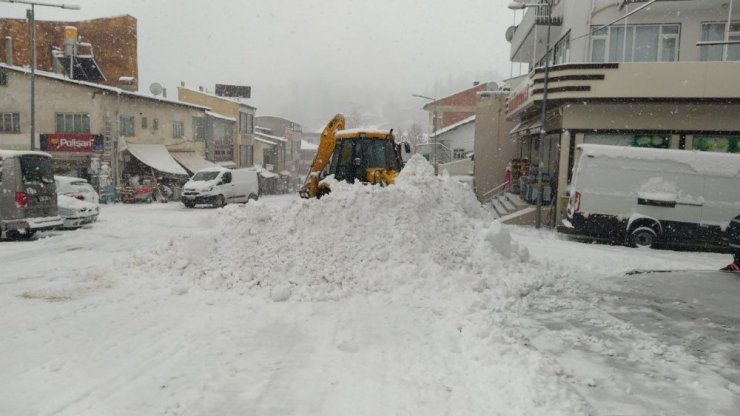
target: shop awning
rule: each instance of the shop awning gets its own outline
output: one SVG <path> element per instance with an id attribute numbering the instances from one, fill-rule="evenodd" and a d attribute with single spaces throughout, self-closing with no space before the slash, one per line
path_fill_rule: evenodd
<path id="1" fill-rule="evenodd" d="M 541 123 L 539 119 L 535 120 L 531 120 L 526 122 L 522 122 L 516 125 L 510 132 L 511 135 L 520 137 L 538 134 L 541 127 Z"/>
<path id="2" fill-rule="evenodd" d="M 203 169 L 208 168 L 216 167 L 217 165 L 205 159 L 195 152 L 193 151 L 173 151 L 169 154 L 181 165 L 192 174 L 193 174 Z"/>
<path id="3" fill-rule="evenodd" d="M 134 156 L 143 163 L 161 172 L 179 175 L 183 175 L 187 176 L 188 174 L 177 162 L 170 154 L 164 145 L 156 144 L 137 144 L 127 143 L 127 150 Z"/>

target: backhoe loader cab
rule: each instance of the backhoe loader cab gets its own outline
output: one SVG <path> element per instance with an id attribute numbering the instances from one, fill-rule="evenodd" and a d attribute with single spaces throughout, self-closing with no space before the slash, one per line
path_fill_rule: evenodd
<path id="1" fill-rule="evenodd" d="M 384 186 L 394 183 L 395 179 L 403 165 L 403 160 L 401 156 L 401 145 L 396 143 L 392 130 L 388 131 L 361 129 L 344 130 L 344 117 L 338 113 L 327 125 L 322 134 L 320 144 L 310 170 L 303 186 L 299 192 L 300 196 L 304 198 L 320 197 L 330 191 L 328 184 L 321 182 L 323 178 L 333 174 L 336 180 L 353 183 L 357 181 Z M 411 151 L 407 143 L 405 147 L 406 152 Z"/>
<path id="2" fill-rule="evenodd" d="M 374 183 L 373 174 L 377 171 L 389 171 L 398 172 L 401 168 L 400 146 L 396 145 L 392 133 L 363 131 L 362 132 L 340 131 L 337 135 L 335 150 L 327 174 L 334 174 L 336 180 L 345 181 L 352 183 L 356 181 Z"/>

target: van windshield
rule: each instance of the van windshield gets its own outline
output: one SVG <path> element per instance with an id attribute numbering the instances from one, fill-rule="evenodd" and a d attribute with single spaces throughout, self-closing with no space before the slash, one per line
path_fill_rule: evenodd
<path id="1" fill-rule="evenodd" d="M 199 172 L 194 175 L 191 179 L 193 181 L 210 181 L 216 178 L 220 172 L 218 171 L 208 171 L 206 172 Z"/>
<path id="2" fill-rule="evenodd" d="M 45 183 L 49 184 L 54 182 L 54 181 L 51 163 L 51 159 L 47 157 L 34 155 L 25 155 L 20 158 L 21 162 L 21 167 L 23 182 L 27 184 L 30 183 Z"/>

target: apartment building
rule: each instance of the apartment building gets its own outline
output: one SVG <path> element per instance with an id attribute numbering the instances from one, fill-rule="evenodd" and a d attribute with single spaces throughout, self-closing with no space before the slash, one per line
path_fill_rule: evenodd
<path id="1" fill-rule="evenodd" d="M 703 0 L 687 1 L 539 0 L 541 7 L 529 7 L 520 23 L 507 31 L 507 38 L 511 43 L 511 62 L 527 64 L 532 69 L 512 92 L 507 103 L 506 118 L 516 123 L 510 134 L 519 144 L 521 156 L 529 159 L 533 166 L 539 164 L 539 133 L 545 129 L 543 171 L 549 174 L 558 204 L 550 223 L 555 225 L 564 213 L 575 145 L 585 143 L 711 151 L 738 152 L 740 136 L 740 44 L 731 42 L 740 40 L 740 1 Z M 545 126 L 541 125 L 546 59 L 549 65 Z M 545 45 L 549 29 L 551 42 Z"/>

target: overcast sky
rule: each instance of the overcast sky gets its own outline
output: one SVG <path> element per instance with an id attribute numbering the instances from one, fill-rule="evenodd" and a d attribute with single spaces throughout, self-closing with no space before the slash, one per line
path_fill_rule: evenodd
<path id="1" fill-rule="evenodd" d="M 204 86 L 212 90 L 216 82 L 253 86 L 251 103 L 258 108 L 258 115 L 278 115 L 293 119 L 310 130 L 318 128 L 335 113 L 357 111 L 361 114 L 373 114 L 394 123 L 405 123 L 409 117 L 424 120 L 423 100 L 410 96 L 414 93 L 438 97 L 447 94 L 452 87 L 466 87 L 474 81 L 498 81 L 510 75 L 509 47 L 503 32 L 513 23 L 514 13 L 507 9 L 508 0 L 313 0 L 209 0 L 203 1 L 163 0 L 69 0 L 82 7 L 78 12 L 38 6 L 35 14 L 39 20 L 79 20 L 127 14 L 138 18 L 138 49 L 140 89 L 147 92 L 149 84 L 156 81 L 166 86 L 170 97 L 176 97 L 176 87 L 181 80 L 191 87 Z M 0 16 L 24 18 L 26 6 L 0 3 Z"/>

